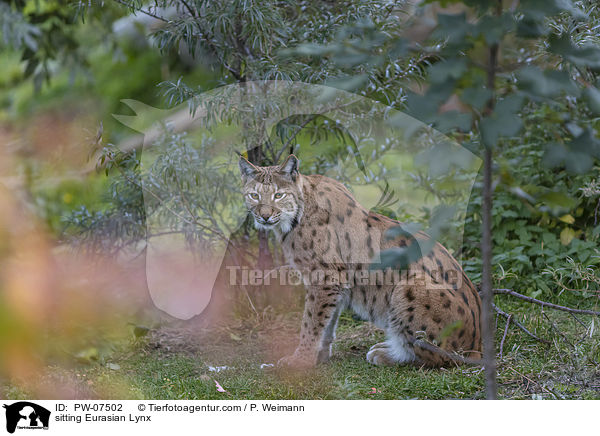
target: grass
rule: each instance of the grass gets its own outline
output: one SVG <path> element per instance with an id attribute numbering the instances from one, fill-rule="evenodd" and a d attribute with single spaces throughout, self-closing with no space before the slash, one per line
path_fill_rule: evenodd
<path id="1" fill-rule="evenodd" d="M 473 370 L 468 368 L 436 371 L 404 367 L 388 368 L 375 368 L 367 363 L 364 357 L 370 343 L 364 339 L 379 340 L 382 334 L 346 318 L 341 321 L 339 336 L 332 361 L 311 371 L 261 369 L 259 364 L 271 361 L 268 348 L 260 340 L 244 339 L 228 346 L 222 343 L 206 346 L 199 353 L 162 353 L 149 359 L 140 354 L 125 363 L 132 372 L 134 384 L 140 387 L 146 397 L 160 399 L 176 399 L 180 398 L 199 399 L 337 399 L 391 399 L 420 397 L 425 398 L 445 398 L 451 390 L 456 398 L 465 398 L 480 386 L 481 379 Z M 229 368 L 218 372 L 207 371 L 207 365 L 225 365 Z M 214 379 L 228 391 L 228 395 L 216 391 Z M 364 333 L 364 338 L 357 341 L 353 340 L 355 336 Z M 373 387 L 378 391 L 373 394 Z"/>
<path id="2" fill-rule="evenodd" d="M 296 345 L 299 314 L 295 312 L 275 314 L 270 312 L 261 320 L 239 320 L 228 326 L 206 330 L 187 325 L 165 326 L 152 330 L 148 336 L 117 346 L 115 352 L 87 365 L 76 365 L 69 368 L 51 367 L 41 384 L 65 383 L 71 387 L 65 395 L 72 398 L 157 399 L 461 399 L 480 399 L 484 397 L 484 378 L 480 368 L 463 366 L 444 369 L 426 369 L 406 366 L 376 367 L 366 363 L 365 355 L 370 346 L 382 339 L 383 333 L 369 324 L 356 321 L 347 313 L 342 314 L 331 362 L 309 371 L 298 371 L 259 367 L 263 363 L 273 363 L 281 356 L 291 353 Z M 544 346 L 511 325 L 505 340 L 498 373 L 499 397 L 507 399 L 600 399 L 600 346 L 597 329 L 593 328 L 591 317 L 575 319 L 568 314 L 550 311 L 497 298 L 497 302 L 535 333 L 551 342 Z M 14 382 L 1 392 L 8 398 L 31 398 L 31 394 Z M 504 333 L 505 321 L 500 318 L 497 331 L 497 349 Z M 227 366 L 218 372 L 209 370 L 209 366 Z M 217 392 L 215 380 L 228 392 Z"/>

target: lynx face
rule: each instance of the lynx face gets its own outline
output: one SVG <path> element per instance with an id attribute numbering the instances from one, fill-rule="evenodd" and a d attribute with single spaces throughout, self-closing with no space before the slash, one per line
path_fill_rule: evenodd
<path id="1" fill-rule="evenodd" d="M 242 190 L 247 207 L 254 219 L 256 228 L 260 230 L 274 230 L 280 234 L 286 234 L 296 226 L 302 217 L 303 207 L 302 189 L 299 183 L 297 168 L 298 162 L 294 156 L 290 156 L 281 166 L 256 167 L 244 158 L 240 159 L 239 164 L 242 177 L 243 186 Z"/>

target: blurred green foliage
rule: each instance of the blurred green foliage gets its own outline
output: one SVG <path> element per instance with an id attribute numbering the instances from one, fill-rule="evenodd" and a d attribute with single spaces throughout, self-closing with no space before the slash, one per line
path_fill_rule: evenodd
<path id="1" fill-rule="evenodd" d="M 176 105 L 218 85 L 252 79 L 295 79 L 351 90 L 412 114 L 479 154 L 483 145 L 495 148 L 495 199 L 493 215 L 494 267 L 496 285 L 551 299 L 579 293 L 562 291 L 565 286 L 598 288 L 598 283 L 583 279 L 586 266 L 597 276 L 599 223 L 597 210 L 600 194 L 589 188 L 600 177 L 597 164 L 600 93 L 597 89 L 600 11 L 594 1 L 521 1 L 517 9 L 494 14 L 494 1 L 466 0 L 480 20 L 472 20 L 470 15 L 441 13 L 438 26 L 428 40 L 413 44 L 405 34 L 419 16 L 387 1 L 329 1 L 267 2 L 228 1 L 222 9 L 215 2 L 191 1 L 192 11 L 176 0 L 157 2 L 155 13 L 176 14 L 152 29 L 133 21 L 134 38 L 115 32 L 115 22 L 144 16 L 151 2 L 131 1 L 129 9 L 115 3 L 105 5 L 82 2 L 78 8 L 67 8 L 59 1 L 43 0 L 37 9 L 33 1 L 2 2 L 25 26 L 21 33 L 11 30 L 0 48 L 0 120 L 23 125 L 36 112 L 80 107 L 104 123 L 104 141 L 116 143 L 131 134 L 109 116 L 123 110 L 119 99 L 132 98 L 153 105 Z M 114 169 L 107 175 L 94 175 L 82 182 L 68 182 L 50 186 L 35 186 L 32 195 L 41 214 L 58 236 L 67 219 L 70 237 L 76 235 L 75 222 L 84 230 L 123 218 L 126 212 L 139 211 L 140 191 Z M 287 145 L 300 154 L 319 149 L 319 158 L 309 164 L 314 172 L 324 172 L 346 153 L 352 139 L 322 117 L 293 117 L 279 124 L 269 139 L 278 149 Z M 466 223 L 462 257 L 469 275 L 476 281 L 480 278 L 480 195 L 475 188 Z M 502 41 L 501 65 L 492 92 L 486 82 L 486 47 Z M 63 36 L 51 40 L 56 50 L 42 50 L 33 58 L 27 54 L 50 29 Z M 398 203 L 384 212 L 402 219 L 411 219 Z M 557 283 L 555 271 L 565 268 L 566 282 Z M 27 74 L 32 59 L 39 59 L 31 76 Z M 253 138 L 239 138 L 246 149 Z M 143 214 L 136 212 L 139 227 L 143 227 Z M 494 95 L 494 110 L 485 109 Z M 459 100 L 441 110 L 453 97 Z M 268 154 L 262 155 L 263 163 L 270 163 Z"/>

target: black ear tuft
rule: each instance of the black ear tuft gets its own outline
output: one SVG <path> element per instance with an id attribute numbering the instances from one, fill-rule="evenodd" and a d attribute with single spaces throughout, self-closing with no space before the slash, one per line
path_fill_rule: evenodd
<path id="1" fill-rule="evenodd" d="M 294 182 L 298 174 L 298 170 L 299 162 L 298 158 L 294 154 L 290 154 L 283 164 L 280 165 L 279 173 L 280 172 L 290 177 Z"/>
<path id="2" fill-rule="evenodd" d="M 247 159 L 240 155 L 239 164 L 240 171 L 243 179 L 245 179 L 249 177 L 253 177 L 258 173 L 259 169 L 247 160 Z"/>

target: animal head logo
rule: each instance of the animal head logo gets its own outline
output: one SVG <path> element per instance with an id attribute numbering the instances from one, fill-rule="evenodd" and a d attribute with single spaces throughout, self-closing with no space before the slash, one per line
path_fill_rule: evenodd
<path id="1" fill-rule="evenodd" d="M 6 428 L 9 433 L 14 433 L 17 428 L 22 429 L 48 429 L 50 416 L 51 412 L 43 407 L 31 402 L 22 401 L 7 405 L 2 405 L 6 410 Z"/>

